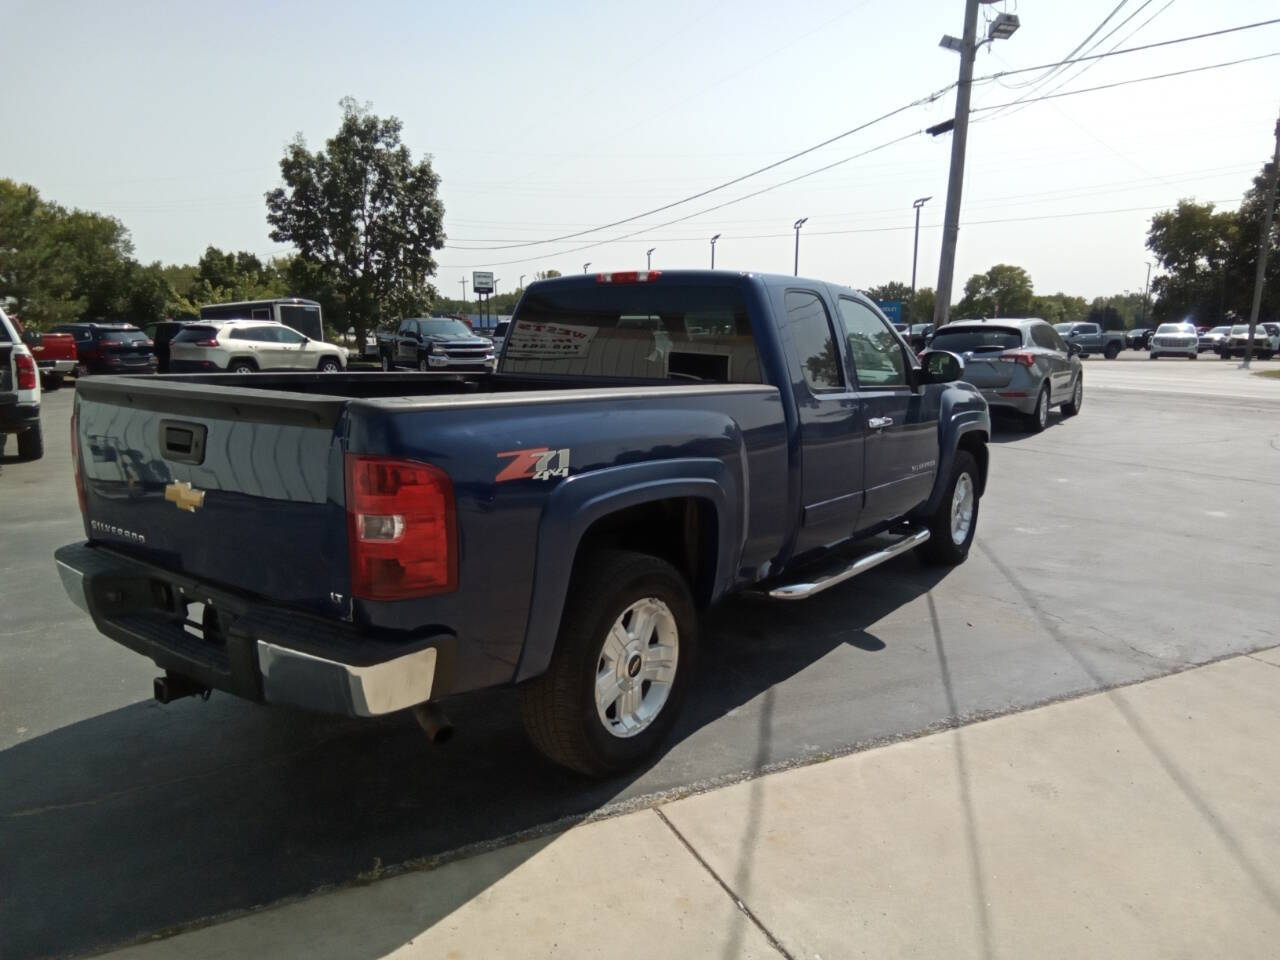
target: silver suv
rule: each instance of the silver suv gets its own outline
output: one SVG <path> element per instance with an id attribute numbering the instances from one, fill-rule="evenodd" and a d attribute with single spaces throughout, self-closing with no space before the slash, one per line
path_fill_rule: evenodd
<path id="1" fill-rule="evenodd" d="M 1083 398 L 1082 365 L 1076 348 L 1067 344 L 1051 325 L 1040 319 L 986 319 L 955 321 L 939 329 L 934 335 L 929 347 L 929 351 L 949 351 L 962 357 L 965 363 L 962 379 L 978 388 L 992 409 L 1012 409 L 1022 416 L 1032 433 L 1044 430 L 1050 407 L 1060 406 L 1063 416 L 1072 416 L 1079 412 Z"/>

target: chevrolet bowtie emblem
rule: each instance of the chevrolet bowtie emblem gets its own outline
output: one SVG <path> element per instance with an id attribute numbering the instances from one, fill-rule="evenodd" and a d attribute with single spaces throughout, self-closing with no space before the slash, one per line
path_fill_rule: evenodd
<path id="1" fill-rule="evenodd" d="M 193 512 L 202 506 L 205 498 L 205 491 L 193 488 L 189 482 L 176 481 L 167 485 L 165 489 L 165 500 L 173 503 L 181 510 L 188 512 Z"/>

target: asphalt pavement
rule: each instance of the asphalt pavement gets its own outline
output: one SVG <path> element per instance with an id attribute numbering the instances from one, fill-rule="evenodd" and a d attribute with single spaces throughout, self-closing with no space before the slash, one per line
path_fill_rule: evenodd
<path id="1" fill-rule="evenodd" d="M 730 782 L 981 718 L 1160 675 L 1277 643 L 1276 543 L 1280 541 L 1280 383 L 1250 376 L 1221 361 L 1090 361 L 1083 413 L 1033 436 L 1003 423 L 994 438 L 990 479 L 970 560 L 951 572 L 926 569 L 907 556 L 799 606 L 735 600 L 709 622 L 698 682 L 669 750 L 646 772 L 605 783 L 588 783 L 547 765 L 525 745 L 512 692 L 500 690 L 451 705 L 458 735 L 444 748 L 429 747 L 411 720 L 348 721 L 250 705 L 221 695 L 162 706 L 149 699 L 154 666 L 97 634 L 64 596 L 50 560 L 54 547 L 82 537 L 66 442 L 71 390 L 45 397 L 47 458 L 36 464 L 0 463 L 0 954 L 7 958 L 82 953 L 331 887 L 459 858 L 588 818 L 610 816 Z M 449 894 L 460 906 L 478 892 L 466 886 Z"/>

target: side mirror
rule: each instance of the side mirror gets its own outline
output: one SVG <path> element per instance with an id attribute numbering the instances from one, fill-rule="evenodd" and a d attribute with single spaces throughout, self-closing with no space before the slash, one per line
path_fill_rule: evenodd
<path id="1" fill-rule="evenodd" d="M 947 383 L 959 380 L 963 374 L 964 362 L 960 356 L 952 352 L 939 350 L 927 352 L 922 356 L 921 383 Z"/>
<path id="2" fill-rule="evenodd" d="M 1072 343 L 1068 343 L 1067 348 L 1068 356 L 1076 356 L 1080 352 L 1079 348 L 1076 344 Z"/>

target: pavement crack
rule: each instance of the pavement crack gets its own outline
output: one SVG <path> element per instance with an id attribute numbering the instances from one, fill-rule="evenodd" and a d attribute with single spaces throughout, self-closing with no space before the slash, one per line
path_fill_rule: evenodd
<path id="1" fill-rule="evenodd" d="M 1280 669 L 1280 663 L 1275 663 L 1256 656 L 1253 654 L 1245 654 L 1247 658 L 1266 665 Z"/>
<path id="2" fill-rule="evenodd" d="M 655 807 L 654 812 L 658 817 L 671 831 L 690 854 L 714 880 L 731 900 L 737 908 L 760 932 L 781 956 L 789 960 L 797 960 L 757 916 L 699 853 L 663 812 L 661 808 Z"/>

